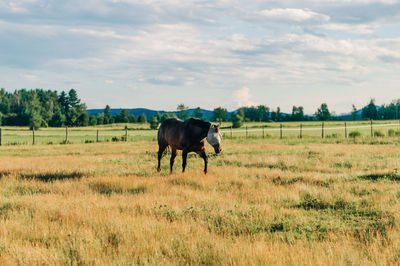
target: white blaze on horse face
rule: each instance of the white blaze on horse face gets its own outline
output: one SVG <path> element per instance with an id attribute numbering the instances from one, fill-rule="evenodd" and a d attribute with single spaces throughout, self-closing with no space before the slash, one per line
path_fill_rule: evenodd
<path id="1" fill-rule="evenodd" d="M 210 129 L 209 131 L 206 139 L 207 141 L 211 146 L 220 145 L 221 141 L 221 136 L 219 132 L 215 132 L 215 130 L 214 129 Z"/>

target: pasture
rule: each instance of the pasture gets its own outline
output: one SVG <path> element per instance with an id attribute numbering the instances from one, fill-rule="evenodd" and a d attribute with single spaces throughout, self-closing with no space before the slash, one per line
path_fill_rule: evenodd
<path id="1" fill-rule="evenodd" d="M 267 138 L 273 141 L 280 139 L 280 125 L 282 124 L 282 139 L 290 140 L 302 137 L 304 142 L 315 142 L 320 143 L 322 135 L 322 122 L 313 121 L 311 122 L 285 122 L 281 123 L 275 122 L 249 122 L 244 124 L 241 128 L 231 129 L 231 122 L 224 122 L 221 126 L 224 138 L 240 139 L 263 138 Z M 157 131 L 148 129 L 150 128 L 149 123 L 122 123 L 120 124 L 101 125 L 96 127 L 77 127 L 68 129 L 68 143 L 86 143 L 120 141 L 125 139 L 125 127 L 127 127 L 128 141 L 152 140 L 156 140 Z M 353 131 L 360 131 L 361 137 L 356 141 L 361 142 L 369 141 L 371 133 L 370 121 L 350 121 L 346 122 L 346 130 L 344 121 L 329 121 L 324 123 L 324 142 L 349 142 L 345 140 L 346 131 L 348 136 Z M 26 127 L 16 127 L 7 126 L 1 127 L 2 145 L 23 145 L 32 144 L 33 140 L 33 132 Z M 53 128 L 41 128 L 35 132 L 35 144 L 64 144 L 66 139 L 66 128 Z M 393 135 L 400 136 L 400 121 L 396 120 L 389 120 L 385 121 L 374 121 L 372 128 L 373 134 L 379 133 L 380 137 L 389 137 L 391 129 Z M 353 143 L 357 140 L 352 139 Z"/>
<path id="2" fill-rule="evenodd" d="M 181 174 L 181 158 L 177 157 L 173 175 L 168 174 L 169 156 L 163 158 L 161 173 L 156 173 L 156 152 L 158 147 L 149 130 L 147 135 L 129 142 L 106 142 L 82 144 L 83 140 L 72 145 L 9 145 L 0 147 L 0 264 L 56 265 L 63 264 L 79 265 L 194 264 L 316 264 L 321 265 L 398 264 L 400 260 L 400 137 L 370 138 L 363 137 L 356 141 L 339 138 L 278 139 L 274 138 L 224 138 L 223 151 L 219 156 L 212 156 L 212 147 L 207 144 L 209 159 L 209 174 L 202 174 L 203 161 L 193 154 L 189 155 L 186 173 Z"/>

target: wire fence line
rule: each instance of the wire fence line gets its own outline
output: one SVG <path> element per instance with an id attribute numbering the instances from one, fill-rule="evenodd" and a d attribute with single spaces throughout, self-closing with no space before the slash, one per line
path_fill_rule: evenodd
<path id="1" fill-rule="evenodd" d="M 382 137 L 386 135 L 382 130 L 382 128 L 388 128 L 387 136 L 400 136 L 400 121 L 385 123 L 375 123 L 371 119 L 368 124 L 348 125 L 348 121 L 344 122 L 343 126 L 338 126 L 336 121 L 334 126 L 327 127 L 324 121 L 317 127 L 314 122 L 312 125 L 305 123 L 306 124 L 301 123 L 294 125 L 293 123 L 287 124 L 281 123 L 278 127 L 270 128 L 264 126 L 256 128 L 248 128 L 247 126 L 243 129 L 235 129 L 231 128 L 222 130 L 223 135 L 231 138 L 240 137 L 240 134 L 246 137 L 251 137 L 262 136 L 262 138 L 269 137 L 273 137 L 278 135 L 280 139 L 288 137 L 297 137 L 301 139 L 304 137 L 315 137 L 319 135 L 322 138 L 337 138 L 343 136 L 346 138 L 349 136 L 360 136 L 363 134 L 369 135 L 372 137 Z M 354 130 L 359 131 L 353 133 Z M 262 135 L 258 133 L 262 131 Z M 304 135 L 307 131 L 307 136 Z"/>
<path id="2" fill-rule="evenodd" d="M 281 128 L 277 127 L 278 128 L 266 128 L 246 129 L 241 129 L 225 130 L 221 130 L 222 133 L 239 132 L 245 133 L 246 132 L 259 132 L 266 131 L 264 132 L 273 131 L 280 131 L 281 129 Z M 347 129 L 368 128 L 372 127 L 369 125 L 360 125 L 356 126 L 352 126 L 332 127 L 324 127 L 324 130 L 334 130 Z M 392 123 L 393 124 L 373 124 L 373 127 L 392 127 L 399 126 L 400 128 L 400 123 L 396 124 Z M 303 132 L 304 131 L 313 131 L 322 130 L 322 127 L 302 127 Z M 300 126 L 298 127 L 282 127 L 282 128 L 282 130 L 287 131 L 298 131 L 300 130 Z"/>
<path id="3" fill-rule="evenodd" d="M 130 129 L 127 126 L 123 127 L 97 128 L 47 128 L 39 130 L 32 130 L 21 128 L 11 128 L 13 127 L 0 128 L 0 145 L 39 144 L 55 144 L 84 143 L 118 141 L 157 140 L 157 131 L 148 129 Z M 227 127 L 223 128 L 221 132 L 225 138 L 262 138 L 269 137 L 286 138 L 295 137 L 299 138 L 308 137 L 337 137 L 343 136 L 347 138 L 351 130 L 360 130 L 364 135 L 373 137 L 386 135 L 383 131 L 376 135 L 377 129 L 388 128 L 391 133 L 387 131 L 387 135 L 394 135 L 400 136 L 400 121 L 397 123 L 373 123 L 373 121 L 366 122 L 370 124 L 349 125 L 345 121 L 343 126 L 337 126 L 337 122 L 333 122 L 336 126 L 327 126 L 323 121 L 318 127 L 314 124 L 300 123 L 299 124 L 287 123 L 276 124 L 273 128 L 264 125 L 257 128 L 247 128 L 235 129 Z"/>

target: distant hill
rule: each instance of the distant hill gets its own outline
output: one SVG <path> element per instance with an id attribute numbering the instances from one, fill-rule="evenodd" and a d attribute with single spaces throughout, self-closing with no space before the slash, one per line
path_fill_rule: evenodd
<path id="1" fill-rule="evenodd" d="M 119 114 L 123 110 L 128 110 L 130 114 L 132 114 L 136 117 L 144 113 L 147 118 L 153 117 L 158 111 L 160 114 L 169 113 L 174 113 L 177 115 L 180 111 L 175 111 L 153 110 L 145 108 L 129 108 L 131 109 L 124 108 L 111 108 L 110 111 L 112 115 Z M 344 113 L 334 116 L 338 119 L 343 120 L 347 120 L 349 121 L 354 119 L 351 112 L 347 113 Z M 203 116 L 205 120 L 211 121 L 213 117 L 213 111 L 208 110 L 204 109 L 201 109 Z M 91 115 L 96 115 L 104 112 L 104 109 L 88 109 L 87 112 Z M 357 111 L 356 120 L 362 120 L 362 108 Z M 192 116 L 196 108 L 192 108 L 187 110 L 189 116 Z M 310 115 L 304 115 L 309 119 L 316 119 L 315 113 Z M 232 111 L 227 114 L 229 119 L 233 113 L 237 112 L 237 110 Z M 286 113 L 282 113 L 283 116 L 289 116 L 292 114 Z M 376 106 L 378 110 L 382 107 L 380 106 Z"/>
<path id="2" fill-rule="evenodd" d="M 133 108 L 129 109 L 125 108 L 113 108 L 109 110 L 112 115 L 113 115 L 121 113 L 122 110 L 128 110 L 130 114 L 132 114 L 136 117 L 144 113 L 145 114 L 147 118 L 154 117 L 152 116 L 156 115 L 158 111 L 160 114 L 169 113 L 174 113 L 178 115 L 179 111 L 175 111 L 171 112 L 160 110 L 154 110 L 143 108 Z M 205 120 L 211 120 L 213 115 L 213 111 L 208 110 L 204 109 L 201 109 Z M 88 109 L 87 112 L 91 115 L 96 115 L 104 112 L 104 109 Z M 186 110 L 191 117 L 195 110 L 194 108 Z M 228 115 L 229 117 L 232 112 L 229 112 Z"/>

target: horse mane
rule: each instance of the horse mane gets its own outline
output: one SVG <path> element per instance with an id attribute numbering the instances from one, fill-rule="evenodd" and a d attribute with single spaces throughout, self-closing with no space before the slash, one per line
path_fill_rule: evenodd
<path id="1" fill-rule="evenodd" d="M 196 126 L 201 128 L 209 130 L 210 126 L 211 128 L 211 123 L 209 122 L 207 122 L 203 120 L 195 118 L 190 118 L 187 120 L 187 124 L 190 125 Z"/>

